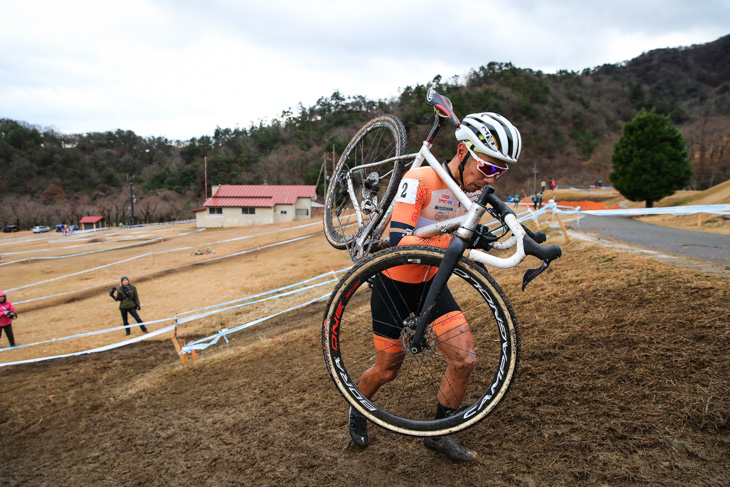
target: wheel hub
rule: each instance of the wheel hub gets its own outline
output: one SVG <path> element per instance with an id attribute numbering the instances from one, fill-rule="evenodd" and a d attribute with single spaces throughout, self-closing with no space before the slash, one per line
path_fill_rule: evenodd
<path id="1" fill-rule="evenodd" d="M 437 341 L 430 327 L 426 329 L 421 345 L 420 350 L 416 347 L 413 346 L 412 338 L 416 330 L 416 316 L 410 316 L 404 321 L 404 325 L 401 330 L 400 339 L 400 343 L 403 350 L 408 351 L 413 355 L 422 354 L 425 356 L 432 356 L 435 350 Z"/>

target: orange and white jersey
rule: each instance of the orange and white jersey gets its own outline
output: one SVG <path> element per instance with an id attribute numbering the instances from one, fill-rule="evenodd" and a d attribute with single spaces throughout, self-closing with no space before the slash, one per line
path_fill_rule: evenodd
<path id="1" fill-rule="evenodd" d="M 401 181 L 396 198 L 390 226 L 390 246 L 419 244 L 447 248 L 452 235 L 442 235 L 426 238 L 411 235 L 414 230 L 438 222 L 464 215 L 467 211 L 449 188 L 431 167 L 421 167 L 407 172 Z M 391 269 L 388 274 L 390 278 L 402 282 L 413 283 L 429 281 L 437 271 L 423 265 L 407 265 Z"/>

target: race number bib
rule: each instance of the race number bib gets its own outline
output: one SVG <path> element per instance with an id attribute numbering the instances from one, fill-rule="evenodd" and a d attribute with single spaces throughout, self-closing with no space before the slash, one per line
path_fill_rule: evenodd
<path id="1" fill-rule="evenodd" d="M 402 179 L 397 193 L 396 202 L 403 202 L 409 204 L 415 204 L 416 202 L 417 192 L 419 184 L 419 180 L 415 179 Z"/>

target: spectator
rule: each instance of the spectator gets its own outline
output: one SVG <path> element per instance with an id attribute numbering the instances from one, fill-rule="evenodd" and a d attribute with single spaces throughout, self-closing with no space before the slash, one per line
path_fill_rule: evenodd
<path id="1" fill-rule="evenodd" d="M 15 311 L 14 305 L 8 301 L 6 294 L 0 289 L 0 338 L 2 334 L 2 330 L 4 330 L 10 344 L 10 347 L 16 347 L 12 327 L 12 320 L 17 318 Z"/>
<path id="2" fill-rule="evenodd" d="M 519 194 L 515 194 L 514 199 L 515 205 L 515 209 L 518 209 L 520 201 L 520 197 Z"/>
<path id="3" fill-rule="evenodd" d="M 555 178 L 551 178 L 550 183 L 550 187 L 552 191 L 555 191 L 556 187 L 556 183 L 554 179 Z"/>
<path id="4" fill-rule="evenodd" d="M 141 305 L 136 287 L 131 285 L 127 277 L 121 277 L 121 286 L 118 288 L 112 288 L 108 294 L 116 301 L 120 301 L 120 310 L 125 328 L 126 335 L 130 335 L 130 330 L 128 320 L 128 314 L 131 314 L 135 319 L 143 333 L 147 333 L 148 331 L 145 326 L 137 311 L 141 309 Z"/>
<path id="5" fill-rule="evenodd" d="M 535 193 L 532 198 L 533 205 L 533 209 L 535 209 L 535 211 L 538 207 L 538 198 L 537 193 Z"/>
<path id="6" fill-rule="evenodd" d="M 544 192 L 546 189 L 547 183 L 543 180 L 541 183 L 541 193 L 545 193 Z"/>

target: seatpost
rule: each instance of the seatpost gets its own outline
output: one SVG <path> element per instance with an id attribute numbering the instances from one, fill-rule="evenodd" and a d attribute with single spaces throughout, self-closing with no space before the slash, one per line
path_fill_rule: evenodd
<path id="1" fill-rule="evenodd" d="M 429 144 L 433 144 L 436 136 L 441 126 L 442 119 L 439 114 L 436 110 L 434 123 L 432 127 L 426 140 Z"/>

